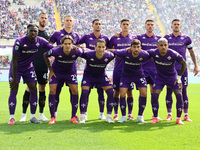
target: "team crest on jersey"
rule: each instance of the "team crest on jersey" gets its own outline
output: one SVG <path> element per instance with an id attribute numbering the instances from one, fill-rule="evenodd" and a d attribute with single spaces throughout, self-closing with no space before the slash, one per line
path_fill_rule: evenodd
<path id="1" fill-rule="evenodd" d="M 159 58 L 159 56 L 157 54 L 155 57 Z"/>
<path id="2" fill-rule="evenodd" d="M 169 37 L 169 39 L 172 39 L 172 37 Z"/>
<path id="3" fill-rule="evenodd" d="M 117 40 L 120 40 L 120 38 L 117 38 Z"/>
<path id="4" fill-rule="evenodd" d="M 25 45 L 24 43 L 23 47 L 27 47 L 26 43 Z"/>
<path id="5" fill-rule="evenodd" d="M 146 39 L 146 37 L 142 37 L 142 39 Z"/>
<path id="6" fill-rule="evenodd" d="M 19 48 L 19 46 L 15 46 L 15 50 L 18 50 Z"/>
<path id="7" fill-rule="evenodd" d="M 126 58 L 129 59 L 131 58 L 127 56 Z"/>
<path id="8" fill-rule="evenodd" d="M 92 58 L 89 60 L 94 61 L 94 59 Z"/>
<path id="9" fill-rule="evenodd" d="M 62 58 L 62 56 L 60 55 L 57 57 Z"/>
<path id="10" fill-rule="evenodd" d="M 86 81 L 84 79 L 83 84 L 86 84 Z"/>
<path id="11" fill-rule="evenodd" d="M 91 40 L 93 40 L 93 38 L 88 38 Z"/>
<path id="12" fill-rule="evenodd" d="M 144 58 L 139 58 L 140 61 L 144 60 L 142 59 Z"/>
<path id="13" fill-rule="evenodd" d="M 171 56 L 168 56 L 167 59 L 170 60 L 171 60 Z"/>
<path id="14" fill-rule="evenodd" d="M 185 37 L 181 37 L 181 40 L 185 39 L 183 38 Z"/>
<path id="15" fill-rule="evenodd" d="M 72 55 L 72 58 L 75 58 L 76 56 L 77 55 Z"/>
<path id="16" fill-rule="evenodd" d="M 63 32 L 60 36 L 64 36 Z"/>
<path id="17" fill-rule="evenodd" d="M 36 43 L 36 45 L 38 48 L 40 44 L 38 43 Z"/>
<path id="18" fill-rule="evenodd" d="M 159 38 L 155 37 L 155 41 L 156 40 Z"/>
<path id="19" fill-rule="evenodd" d="M 18 43 L 17 41 L 16 44 L 20 45 L 19 41 Z"/>
<path id="20" fill-rule="evenodd" d="M 105 58 L 104 61 L 107 62 L 108 60 L 109 59 Z"/>

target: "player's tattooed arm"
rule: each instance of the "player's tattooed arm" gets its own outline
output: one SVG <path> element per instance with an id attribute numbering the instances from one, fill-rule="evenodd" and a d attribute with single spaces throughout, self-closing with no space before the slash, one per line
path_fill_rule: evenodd
<path id="1" fill-rule="evenodd" d="M 10 88 L 12 89 L 18 84 L 17 80 L 17 76 L 18 62 L 19 55 L 13 54 L 12 63 L 12 68 L 13 78 L 11 82 L 10 83 Z"/>
<path id="2" fill-rule="evenodd" d="M 190 49 L 189 52 L 192 60 L 194 64 L 194 70 L 193 73 L 194 71 L 194 75 L 195 77 L 198 73 L 198 67 L 196 57 L 193 49 Z"/>
<path id="3" fill-rule="evenodd" d="M 181 76 L 182 76 L 186 68 L 186 64 L 185 60 L 183 60 L 180 62 L 178 63 L 182 65 L 181 68 L 181 69 L 178 75 Z"/>

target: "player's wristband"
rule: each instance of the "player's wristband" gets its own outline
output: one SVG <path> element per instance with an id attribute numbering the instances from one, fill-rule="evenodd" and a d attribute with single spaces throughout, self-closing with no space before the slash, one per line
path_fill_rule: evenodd
<path id="1" fill-rule="evenodd" d="M 178 75 L 177 80 L 178 83 L 182 83 L 181 78 L 182 77 Z"/>

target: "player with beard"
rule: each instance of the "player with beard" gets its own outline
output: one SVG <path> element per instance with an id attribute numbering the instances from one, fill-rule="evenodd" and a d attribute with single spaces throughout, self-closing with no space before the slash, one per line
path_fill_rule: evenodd
<path id="1" fill-rule="evenodd" d="M 45 121 L 49 121 L 49 119 L 47 119 L 43 113 L 45 105 L 46 97 L 45 93 L 45 89 L 47 82 L 47 77 L 48 69 L 44 60 L 43 55 L 48 49 L 42 48 L 37 55 L 34 60 L 33 63 L 35 70 L 36 75 L 39 86 L 39 113 L 38 120 Z M 50 37 L 49 33 L 45 30 L 46 24 L 47 26 L 48 17 L 46 13 L 43 12 L 39 14 L 38 23 L 39 21 L 39 29 L 38 36 L 45 38 L 48 42 L 50 38 Z M 25 122 L 26 120 L 26 115 L 28 104 L 29 106 L 30 91 L 27 86 L 23 97 L 23 101 L 22 105 L 23 109 L 22 115 L 20 119 L 20 122 Z"/>
<path id="2" fill-rule="evenodd" d="M 168 40 L 169 44 L 169 47 L 177 52 L 182 56 L 183 56 L 184 60 L 186 60 L 186 49 L 188 49 L 192 60 L 194 64 L 194 75 L 195 77 L 198 73 L 198 67 L 196 57 L 192 46 L 192 42 L 191 38 L 187 35 L 181 33 L 180 28 L 181 30 L 181 23 L 179 19 L 174 19 L 172 22 L 171 29 L 172 27 L 173 33 L 163 36 Z M 184 108 L 184 116 L 183 120 L 186 121 L 192 122 L 188 115 L 188 111 L 189 101 L 187 93 L 188 79 L 188 73 L 187 69 L 186 69 L 181 78 L 183 87 L 182 91 Z M 167 88 L 166 103 L 168 115 L 166 120 L 164 121 L 168 121 L 172 120 L 172 105 L 173 101 L 172 96 L 172 89 L 169 87 Z M 175 66 L 178 73 L 180 72 L 181 66 L 179 63 L 176 63 Z"/>

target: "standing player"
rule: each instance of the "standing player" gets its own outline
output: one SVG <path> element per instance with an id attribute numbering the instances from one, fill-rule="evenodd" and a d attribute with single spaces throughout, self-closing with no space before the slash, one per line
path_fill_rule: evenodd
<path id="1" fill-rule="evenodd" d="M 130 47 L 131 45 L 131 41 L 135 38 L 133 35 L 129 34 L 130 24 L 130 20 L 128 19 L 122 19 L 120 25 L 121 31 L 119 36 L 120 37 L 112 36 L 109 42 L 108 48 L 120 49 L 124 49 Z M 114 97 L 114 112 L 115 114 L 113 119 L 116 120 L 118 120 L 118 113 L 119 95 L 120 77 L 121 76 L 124 64 L 123 60 L 119 58 L 115 58 L 115 62 L 113 74 L 113 79 Z M 127 97 L 128 111 L 128 120 L 134 120 L 132 115 L 133 103 L 132 89 L 133 89 L 131 85 L 127 92 L 128 98 Z"/>
<path id="2" fill-rule="evenodd" d="M 45 90 L 45 89 L 47 82 L 47 77 L 48 69 L 44 60 L 43 57 L 44 52 L 45 52 L 49 49 L 41 49 L 35 58 L 33 62 L 33 63 L 39 86 L 39 113 L 38 120 L 47 121 L 49 121 L 50 120 L 46 118 L 43 113 L 44 108 L 46 99 Z M 43 12 L 39 14 L 38 22 L 39 20 L 39 29 L 38 36 L 42 37 L 49 41 L 50 37 L 50 36 L 46 30 L 45 29 L 45 25 L 46 27 L 48 17 L 46 13 Z M 22 115 L 20 119 L 20 122 L 22 122 L 26 121 L 26 114 L 27 108 L 29 103 L 30 91 L 27 86 L 27 88 L 25 91 L 23 98 L 23 102 L 22 107 L 23 107 L 23 111 Z"/>
<path id="3" fill-rule="evenodd" d="M 194 75 L 195 77 L 198 73 L 198 67 L 195 54 L 193 49 L 192 46 L 192 42 L 191 38 L 187 35 L 181 33 L 180 31 L 181 27 L 181 23 L 179 19 L 173 19 L 171 27 L 173 31 L 174 32 L 168 35 L 165 35 L 165 37 L 168 41 L 169 43 L 169 47 L 177 52 L 182 56 L 183 56 L 184 60 L 186 60 L 186 49 L 188 49 L 192 60 L 194 64 Z M 188 80 L 188 74 L 187 69 L 186 69 L 181 79 L 182 81 L 183 87 L 182 91 L 184 106 L 184 118 L 183 120 L 187 121 L 192 122 L 188 115 L 188 103 L 189 105 L 187 92 Z M 164 121 L 168 121 L 172 120 L 172 105 L 173 101 L 172 96 L 172 89 L 168 87 L 167 89 L 166 102 L 167 109 L 168 113 L 167 119 Z M 180 72 L 181 66 L 180 64 L 176 63 L 175 66 L 178 73 Z"/>
<path id="4" fill-rule="evenodd" d="M 154 25 L 154 21 L 152 19 L 148 19 L 147 21 L 146 19 L 145 26 L 146 32 L 145 34 L 137 35 L 137 39 L 139 39 L 140 40 L 142 49 L 145 50 L 153 49 L 157 48 L 158 41 L 161 37 L 157 35 L 154 34 L 153 31 L 155 27 Z M 156 73 L 155 63 L 151 60 L 146 60 L 142 65 L 142 67 L 144 71 L 145 79 L 146 77 L 147 84 L 149 84 L 150 88 L 151 95 L 153 92 L 153 86 L 154 80 Z M 161 119 L 158 117 L 159 120 L 163 120 Z"/>
<path id="5" fill-rule="evenodd" d="M 148 52 L 141 50 L 141 43 L 138 39 L 134 39 L 131 43 L 131 48 L 128 50 L 110 50 L 115 53 L 114 54 L 123 59 L 124 63 L 124 65 L 120 80 L 120 104 L 122 115 L 122 117 L 119 122 L 118 120 L 119 123 L 123 123 L 127 121 L 126 116 L 126 102 L 125 100 L 126 94 L 130 85 L 134 85 L 135 82 L 137 88 L 140 92 L 139 101 L 139 111 L 137 119 L 137 122 L 144 123 L 146 123 L 143 118 L 143 113 L 146 106 L 147 89 L 147 85 L 144 74 L 142 69 L 141 64 L 147 60 L 150 59 Z"/>
<path id="6" fill-rule="evenodd" d="M 94 30 L 93 32 L 94 33 L 86 34 L 82 37 L 81 38 L 79 42 L 79 44 L 83 44 L 84 43 L 86 44 L 86 48 L 93 50 L 95 50 L 95 42 L 99 39 L 103 39 L 107 42 L 106 43 L 107 46 L 109 41 L 108 37 L 102 34 L 101 34 L 100 30 L 101 32 L 102 27 L 101 23 L 99 19 L 96 19 L 92 21 L 92 26 Z M 100 120 L 104 120 L 106 119 L 104 115 L 104 106 L 105 102 L 104 93 L 102 88 L 97 87 L 98 98 L 100 113 L 99 118 Z M 86 117 L 87 115 L 87 109 L 86 111 Z"/>
<path id="7" fill-rule="evenodd" d="M 36 85 L 37 83 L 37 79 L 35 73 L 34 68 L 32 64 L 33 61 L 38 52 L 43 48 L 45 48 L 50 49 L 54 47 L 50 44 L 44 39 L 38 36 L 38 29 L 37 25 L 33 24 L 29 24 L 27 27 L 27 36 L 23 36 L 17 39 L 16 40 L 13 49 L 13 55 L 12 62 L 10 66 L 9 74 L 10 92 L 9 100 L 8 100 L 10 115 L 10 120 L 8 124 L 9 125 L 14 125 L 15 123 L 15 119 L 14 115 L 16 106 L 16 97 L 20 80 L 22 76 L 25 84 L 26 83 L 30 91 L 30 103 L 31 115 L 30 122 L 33 123 L 42 123 L 35 118 L 35 114 L 37 106 L 37 89 Z"/>
<path id="8" fill-rule="evenodd" d="M 86 59 L 86 66 L 84 70 L 84 73 L 81 86 L 82 88 L 82 92 L 80 100 L 80 112 L 81 114 L 80 119 L 80 123 L 85 123 L 85 113 L 87 109 L 87 105 L 89 94 L 90 88 L 96 85 L 99 87 L 103 88 L 103 89 L 107 94 L 107 115 L 106 122 L 113 123 L 115 123 L 114 122 L 111 117 L 112 110 L 113 106 L 113 88 L 111 83 L 109 79 L 105 73 L 105 69 L 107 65 L 110 61 L 114 59 L 114 55 L 111 53 L 107 51 L 105 51 L 106 47 L 106 41 L 103 39 L 98 39 L 95 44 L 95 50 L 97 51 L 88 51 L 83 53 L 82 58 Z"/>
<path id="9" fill-rule="evenodd" d="M 77 75 L 76 68 L 73 67 L 76 62 L 77 57 L 78 57 L 82 54 L 82 50 L 78 49 L 72 49 L 73 47 L 73 39 L 71 36 L 67 35 L 61 39 L 62 46 L 57 47 L 52 49 L 44 54 L 44 58 L 46 63 L 49 68 L 50 71 L 49 76 L 50 93 L 49 94 L 49 105 L 51 117 L 51 122 L 50 120 L 49 124 L 55 124 L 56 121 L 55 116 L 55 98 L 56 90 L 57 86 L 60 81 L 63 81 L 67 83 L 71 91 L 72 95 L 71 103 L 72 105 L 72 113 L 71 122 L 74 123 L 78 123 L 75 116 L 77 111 L 78 105 L 78 92 Z M 50 63 L 47 57 L 50 57 L 52 56 L 56 57 L 53 63 L 51 68 Z"/>
<path id="10" fill-rule="evenodd" d="M 65 35 L 69 35 L 73 38 L 74 42 L 73 44 L 76 45 L 78 45 L 79 41 L 79 37 L 78 33 L 74 32 L 73 30 L 74 22 L 74 18 L 70 15 L 66 15 L 64 18 L 64 28 L 61 30 L 55 32 L 50 39 L 50 43 L 54 44 L 55 42 L 57 45 L 61 45 L 61 40 Z M 59 96 L 62 88 L 64 84 L 64 82 L 59 82 L 57 86 L 55 99 L 56 99 L 55 113 L 57 117 L 57 109 L 59 102 Z M 74 62 L 74 67 L 76 70 L 76 65 Z M 70 91 L 70 95 L 71 97 L 71 93 Z"/>
<path id="11" fill-rule="evenodd" d="M 176 96 L 177 102 L 176 106 L 177 112 L 177 116 L 176 123 L 182 125 L 184 124 L 181 120 L 182 109 L 183 105 L 183 99 L 181 91 L 182 84 L 181 81 L 181 76 L 182 76 L 184 72 L 186 67 L 186 63 L 181 55 L 169 48 L 167 39 L 161 37 L 158 41 L 158 48 L 153 50 L 148 51 L 153 60 L 154 60 L 157 71 L 157 74 L 155 80 L 153 89 L 153 93 L 151 97 L 152 109 L 154 117 L 152 121 L 150 123 L 154 124 L 159 122 L 158 118 L 158 113 L 159 105 L 158 101 L 159 95 L 165 85 L 170 86 L 173 90 Z M 177 72 L 175 68 L 175 62 L 178 62 L 181 66 L 180 72 L 179 73 L 177 77 Z"/>

